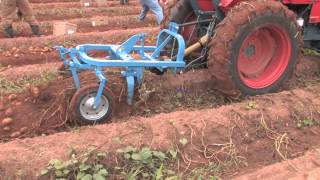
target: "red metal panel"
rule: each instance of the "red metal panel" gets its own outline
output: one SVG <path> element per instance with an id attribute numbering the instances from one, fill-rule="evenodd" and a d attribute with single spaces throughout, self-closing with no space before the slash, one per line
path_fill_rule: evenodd
<path id="1" fill-rule="evenodd" d="M 320 0 L 283 0 L 282 2 L 285 4 L 311 4 L 315 2 L 315 3 L 320 2 Z"/>
<path id="2" fill-rule="evenodd" d="M 320 2 L 316 2 L 316 4 L 315 2 L 311 11 L 310 18 L 310 23 L 320 23 Z"/>
<path id="3" fill-rule="evenodd" d="M 311 11 L 310 18 L 310 23 L 320 23 L 320 0 L 283 0 L 281 1 L 285 4 L 313 4 L 313 7 Z M 214 10 L 214 7 L 212 3 L 212 0 L 197 0 L 199 5 L 202 10 L 206 11 L 210 11 Z M 220 6 L 224 11 L 228 11 L 228 9 L 232 7 L 239 2 L 243 0 L 221 0 L 220 5 Z"/>
<path id="4" fill-rule="evenodd" d="M 214 10 L 214 6 L 212 2 L 212 0 L 197 0 L 198 3 L 201 10 L 204 11 L 212 11 Z"/>

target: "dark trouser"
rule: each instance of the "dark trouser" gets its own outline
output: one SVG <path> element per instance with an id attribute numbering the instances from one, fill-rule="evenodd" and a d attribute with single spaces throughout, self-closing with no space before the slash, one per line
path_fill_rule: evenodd
<path id="1" fill-rule="evenodd" d="M 38 24 L 33 14 L 32 9 L 28 0 L 2 0 L 1 5 L 1 10 L 0 8 L 1 14 L 2 22 L 1 24 L 2 28 L 7 28 L 11 26 L 14 20 L 17 16 L 17 10 L 20 11 L 21 14 L 25 21 L 31 25 L 38 25 Z"/>

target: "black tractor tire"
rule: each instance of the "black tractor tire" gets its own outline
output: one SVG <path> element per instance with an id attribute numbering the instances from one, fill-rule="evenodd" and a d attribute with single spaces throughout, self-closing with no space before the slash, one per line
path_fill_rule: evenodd
<path id="1" fill-rule="evenodd" d="M 300 55 L 301 39 L 301 35 L 300 30 L 296 22 L 296 15 L 284 5 L 278 1 L 253 0 L 249 1 L 241 2 L 230 10 L 222 22 L 218 24 L 214 35 L 209 44 L 208 68 L 216 83 L 215 87 L 222 92 L 230 96 L 237 97 L 249 95 L 255 95 L 276 92 L 287 84 L 295 69 Z M 255 32 L 262 33 L 257 35 L 258 39 L 262 37 L 268 37 L 273 44 L 271 52 L 267 52 L 269 58 L 262 54 L 256 55 L 256 46 L 245 42 L 249 37 L 253 37 Z M 270 61 L 265 62 L 264 68 L 261 72 L 251 67 L 251 71 L 257 71 L 257 75 L 251 76 L 243 75 L 240 69 L 249 69 L 250 67 L 244 67 L 250 62 L 238 59 L 252 58 L 250 57 L 257 57 L 251 59 L 258 60 L 264 63 L 262 57 Z M 277 40 L 281 41 L 285 48 L 282 52 L 286 52 L 288 58 L 282 58 L 285 63 L 280 59 L 281 65 L 277 66 L 275 65 L 279 61 L 275 61 L 279 54 L 283 57 L 280 48 L 281 45 L 277 45 Z M 279 72 L 272 72 L 271 64 L 275 66 L 280 68 Z M 260 48 L 268 44 L 260 39 Z M 266 52 L 263 47 L 260 52 Z M 283 37 L 288 37 L 283 42 Z M 266 77 L 263 82 L 264 75 Z"/>
<path id="2" fill-rule="evenodd" d="M 176 3 L 175 7 L 174 5 L 170 11 L 169 20 L 170 21 L 180 24 L 184 22 L 186 17 L 191 13 L 193 12 L 193 10 L 189 2 L 189 0 L 180 0 Z"/>

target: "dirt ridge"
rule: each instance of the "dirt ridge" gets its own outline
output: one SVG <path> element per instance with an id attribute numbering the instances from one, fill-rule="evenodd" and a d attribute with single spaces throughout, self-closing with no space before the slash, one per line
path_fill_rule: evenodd
<path id="1" fill-rule="evenodd" d="M 320 133 L 318 118 L 320 117 L 316 110 L 320 105 L 320 90 L 319 85 L 303 89 L 266 95 L 250 99 L 243 102 L 225 106 L 215 109 L 207 109 L 189 112 L 187 111 L 180 111 L 167 114 L 160 114 L 150 118 L 134 118 L 129 121 L 122 123 L 115 123 L 81 128 L 79 131 L 59 133 L 45 137 L 37 137 L 32 139 L 16 140 L 8 143 L 0 144 L 0 170 L 1 175 L 6 177 L 11 175 L 19 169 L 28 177 L 33 179 L 38 171 L 47 164 L 50 159 L 57 158 L 66 158 L 66 150 L 71 146 L 76 149 L 83 149 L 90 145 L 95 145 L 104 150 L 111 152 L 119 148 L 130 144 L 136 146 L 140 147 L 144 145 L 159 149 L 167 149 L 171 147 L 173 143 L 183 137 L 190 139 L 190 133 L 193 132 L 199 135 L 193 137 L 193 145 L 189 144 L 185 147 L 184 152 L 187 153 L 193 152 L 189 158 L 194 158 L 196 162 L 207 162 L 208 159 L 202 157 L 203 153 L 198 153 L 194 151 L 194 146 L 201 147 L 201 140 L 208 144 L 217 143 L 222 144 L 230 141 L 230 136 L 240 156 L 245 157 L 248 167 L 244 167 L 240 172 L 250 168 L 263 166 L 280 161 L 281 159 L 274 150 L 274 141 L 268 137 L 271 136 L 261 128 L 261 117 L 272 130 L 281 134 L 286 132 L 290 140 L 289 148 L 285 150 L 281 149 L 282 152 L 287 152 L 286 158 L 294 158 L 301 155 L 307 150 L 320 143 L 318 134 Z M 299 117 L 308 117 L 312 111 L 315 125 L 305 130 L 298 129 L 296 125 L 297 121 L 292 118 L 292 112 L 298 113 Z M 256 108 L 248 109 L 248 102 L 254 102 Z M 224 177 L 232 176 L 232 172 L 227 172 Z M 114 138 L 121 138 L 120 142 L 113 141 Z M 201 136 L 202 131 L 205 136 Z M 23 152 L 23 156 L 19 155 Z"/>

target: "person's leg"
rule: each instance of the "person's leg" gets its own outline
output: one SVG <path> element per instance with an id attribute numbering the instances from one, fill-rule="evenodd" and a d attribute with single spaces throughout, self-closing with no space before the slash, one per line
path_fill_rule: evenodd
<path id="1" fill-rule="evenodd" d="M 144 1 L 140 1 L 142 6 L 142 8 L 139 18 L 140 21 L 144 20 L 149 10 L 149 7 L 148 6 L 144 4 Z"/>
<path id="2" fill-rule="evenodd" d="M 147 5 L 156 16 L 157 22 L 159 26 L 164 18 L 163 14 L 163 10 L 159 3 L 158 4 L 158 0 L 149 0 L 147 4 Z"/>
<path id="3" fill-rule="evenodd" d="M 2 28 L 7 37 L 12 38 L 14 37 L 14 34 L 12 25 L 13 21 L 16 16 L 16 0 L 2 0 L 1 5 L 1 10 L 0 8 L 1 16 L 2 20 L 1 25 Z"/>
<path id="4" fill-rule="evenodd" d="M 30 26 L 34 35 L 40 35 L 38 22 L 37 22 L 33 13 L 32 6 L 31 8 L 30 4 L 28 0 L 17 0 L 17 5 L 19 10 L 27 23 L 29 23 Z"/>

